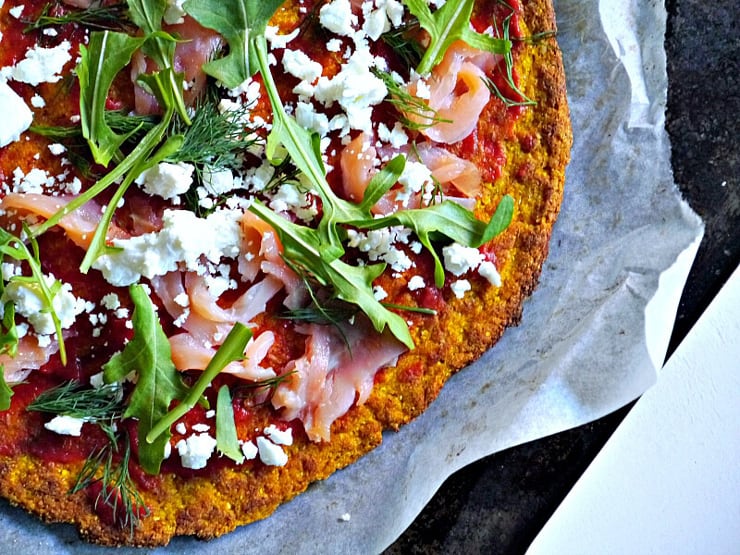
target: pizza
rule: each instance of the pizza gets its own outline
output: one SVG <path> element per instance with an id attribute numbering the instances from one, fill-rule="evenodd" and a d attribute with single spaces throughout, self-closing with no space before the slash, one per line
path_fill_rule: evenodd
<path id="1" fill-rule="evenodd" d="M 0 494 L 46 521 L 71 522 L 89 542 L 111 545 L 164 545 L 176 534 L 212 538 L 269 515 L 276 507 L 381 444 L 383 430 L 395 430 L 425 411 L 449 377 L 489 349 L 508 326 L 518 324 L 523 302 L 536 285 L 560 205 L 571 140 L 564 77 L 549 0 L 299 0 L 254 2 L 234 0 L 131 0 L 124 2 L 8 0 L 0 3 L 0 245 L 2 277 L 0 292 Z"/>

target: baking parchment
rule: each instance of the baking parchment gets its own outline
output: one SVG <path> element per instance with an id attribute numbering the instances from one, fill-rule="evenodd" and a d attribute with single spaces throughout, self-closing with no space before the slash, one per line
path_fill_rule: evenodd
<path id="1" fill-rule="evenodd" d="M 666 348 L 677 300 L 704 227 L 679 196 L 671 175 L 669 142 L 664 127 L 667 82 L 663 41 L 667 16 L 662 2 L 642 0 L 558 0 L 556 4 L 560 44 L 564 57 L 575 140 L 561 215 L 554 229 L 549 257 L 543 269 L 540 286 L 526 303 L 521 326 L 508 330 L 501 341 L 478 361 L 451 379 L 440 396 L 421 417 L 397 433 L 387 432 L 382 446 L 348 468 L 319 483 L 263 521 L 239 529 L 207 544 L 190 538 L 177 538 L 166 548 L 152 550 L 116 549 L 115 553 L 248 553 L 379 553 L 406 528 L 446 477 L 462 466 L 494 452 L 597 419 L 634 399 L 652 384 Z M 4 502 L 0 507 L 0 543 L 5 553 L 103 553 L 114 550 L 86 545 L 70 525 L 46 525 Z"/>

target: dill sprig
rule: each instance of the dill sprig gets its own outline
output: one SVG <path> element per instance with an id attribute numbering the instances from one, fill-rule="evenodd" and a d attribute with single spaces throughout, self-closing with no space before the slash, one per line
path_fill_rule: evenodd
<path id="1" fill-rule="evenodd" d="M 109 110 L 104 113 L 106 123 L 115 133 L 125 135 L 134 132 L 129 141 L 136 142 L 153 127 L 156 125 L 158 118 L 155 116 L 139 115 L 128 112 L 124 110 Z M 50 139 L 62 142 L 83 137 L 81 124 L 69 126 L 57 126 L 33 125 L 28 129 L 32 132 Z"/>
<path id="2" fill-rule="evenodd" d="M 308 270 L 282 256 L 285 262 L 302 280 L 310 298 L 310 304 L 304 308 L 287 312 L 294 315 L 291 319 L 324 325 L 332 325 L 338 332 L 347 348 L 351 351 L 351 345 L 340 323 L 348 321 L 360 310 L 358 306 L 354 312 L 350 312 L 353 307 L 349 304 L 333 298 L 326 301 L 320 299 L 316 290 L 318 286 Z"/>
<path id="3" fill-rule="evenodd" d="M 197 106 L 190 125 L 186 125 L 181 118 L 173 118 L 170 135 L 182 134 L 185 138 L 182 146 L 167 159 L 172 163 L 187 162 L 197 166 L 207 166 L 213 170 L 228 168 L 237 168 L 241 166 L 243 153 L 257 141 L 256 136 L 247 125 L 247 116 L 251 106 L 245 104 L 234 110 L 219 111 L 217 100 L 208 97 Z"/>
<path id="4" fill-rule="evenodd" d="M 129 471 L 129 463 L 131 456 L 130 438 L 124 433 L 123 445 L 120 451 L 117 442 L 111 442 L 90 453 L 81 470 L 74 485 L 68 493 L 73 494 L 88 488 L 99 486 L 100 490 L 95 498 L 95 508 L 102 504 L 111 510 L 113 521 L 123 528 L 128 527 L 132 535 L 142 518 L 148 516 L 150 512 L 143 499 L 138 491 Z M 121 458 L 116 463 L 116 458 Z"/>
<path id="5" fill-rule="evenodd" d="M 90 29 L 105 30 L 125 30 L 134 28 L 133 23 L 129 20 L 127 3 L 95 6 L 79 10 L 72 10 L 54 15 L 57 7 L 56 3 L 49 2 L 44 6 L 39 16 L 33 20 L 23 20 L 28 25 L 23 29 L 25 33 L 51 26 L 58 26 L 73 23 Z"/>
<path id="6" fill-rule="evenodd" d="M 411 69 L 418 67 L 424 53 L 424 49 L 418 41 L 411 38 L 414 34 L 417 34 L 420 28 L 418 20 L 412 17 L 409 21 L 398 27 L 390 30 L 382 34 L 380 39 L 392 49 L 396 56 L 402 61 L 406 75 L 410 74 Z"/>
<path id="7" fill-rule="evenodd" d="M 125 432 L 120 442 L 116 423 L 122 418 L 125 408 L 121 386 L 117 383 L 105 384 L 98 388 L 85 387 L 80 382 L 71 380 L 43 392 L 28 405 L 26 410 L 84 419 L 86 422 L 98 425 L 108 438 L 108 442 L 98 449 L 90 452 L 69 493 L 73 494 L 89 487 L 100 487 L 95 502 L 95 508 L 100 502 L 111 510 L 114 522 L 133 531 L 142 517 L 147 516 L 149 512 L 129 473 L 129 463 L 131 455 L 130 440 Z"/>
<path id="8" fill-rule="evenodd" d="M 400 115 L 399 121 L 408 129 L 417 131 L 428 128 L 438 123 L 450 123 L 451 120 L 440 117 L 437 112 L 421 99 L 411 94 L 399 83 L 394 79 L 393 75 L 388 72 L 374 68 L 373 73 L 382 80 L 388 90 L 389 96 L 387 101 L 396 107 Z M 409 119 L 411 115 L 416 119 Z"/>
<path id="9" fill-rule="evenodd" d="M 124 411 L 123 396 L 120 384 L 105 384 L 98 388 L 87 388 L 78 382 L 71 380 L 43 392 L 28 405 L 27 410 L 84 419 L 87 422 L 99 425 L 113 443 L 115 440 L 115 421 L 121 418 Z"/>
<path id="10" fill-rule="evenodd" d="M 505 68 L 503 76 L 506 84 L 520 99 L 516 100 L 507 97 L 500 89 L 493 80 L 487 77 L 482 78 L 490 92 L 502 101 L 507 108 L 518 106 L 523 106 L 536 105 L 536 102 L 524 94 L 516 84 L 513 74 L 513 68 L 514 64 L 512 51 L 511 49 L 503 55 Z M 510 21 L 513 14 L 513 9 L 512 14 L 508 15 L 504 20 L 502 24 L 502 38 L 505 40 L 510 40 Z"/>
<path id="11" fill-rule="evenodd" d="M 282 383 L 297 371 L 293 370 L 271 378 L 268 378 L 254 382 L 241 383 L 234 387 L 233 394 L 234 398 L 244 398 L 256 396 L 260 390 L 268 389 L 270 394 Z"/>

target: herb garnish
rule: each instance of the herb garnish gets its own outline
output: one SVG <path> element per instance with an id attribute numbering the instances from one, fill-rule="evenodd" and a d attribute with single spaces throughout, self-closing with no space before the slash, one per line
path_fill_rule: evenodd
<path id="1" fill-rule="evenodd" d="M 57 280 L 52 280 L 42 272 L 39 245 L 24 222 L 24 232 L 31 246 L 30 250 L 21 239 L 15 236 L 4 229 L 0 228 L 0 261 L 5 257 L 18 262 L 25 262 L 31 270 L 31 276 L 12 276 L 9 281 L 23 284 L 39 298 L 43 307 L 41 312 L 49 314 L 54 326 L 59 349 L 59 353 L 62 364 L 66 365 L 67 359 L 60 318 L 57 314 L 54 305 L 54 299 L 61 288 L 61 282 Z M 14 325 L 5 320 L 6 314 L 3 318 L 3 327 L 7 330 L 3 343 L 11 342 L 10 347 L 12 355 L 17 345 L 17 336 Z M 16 334 L 13 341 L 13 335 L 6 334 Z M 15 314 L 11 310 L 10 315 Z M 4 292 L 4 287 L 0 292 Z"/>
<path id="2" fill-rule="evenodd" d="M 111 522 L 123 528 L 128 527 L 131 534 L 133 534 L 141 519 L 147 517 L 150 512 L 139 492 L 129 470 L 129 463 L 132 453 L 129 436 L 124 433 L 122 449 L 117 443 L 111 442 L 90 454 L 82 468 L 73 487 L 69 493 L 73 494 L 88 488 L 100 488 L 95 499 L 95 507 L 97 511 L 100 503 L 110 511 Z M 117 463 L 116 458 L 120 459 Z"/>
<path id="3" fill-rule="evenodd" d="M 218 373 L 229 363 L 243 359 L 245 347 L 252 335 L 251 331 L 241 323 L 236 323 L 227 336 L 225 340 L 193 386 L 182 397 L 180 403 L 164 415 L 160 416 L 143 438 L 141 435 L 140 448 L 142 443 L 149 445 L 160 441 L 164 437 L 169 438 L 171 426 L 197 404 L 201 400 L 204 393 Z"/>
<path id="4" fill-rule="evenodd" d="M 504 54 L 504 80 L 506 84 L 521 99 L 517 100 L 513 100 L 507 97 L 499 88 L 492 79 L 483 76 L 483 80 L 490 92 L 502 101 L 506 107 L 536 105 L 536 102 L 525 95 L 516 84 L 513 73 L 513 55 L 510 50 Z M 512 13 L 505 18 L 502 24 L 502 35 L 504 40 L 509 40 L 510 22 L 514 12 L 512 8 Z"/>
<path id="5" fill-rule="evenodd" d="M 411 13 L 418 19 L 419 25 L 429 33 L 430 42 L 416 70 L 420 75 L 426 75 L 441 61 L 450 45 L 457 40 L 462 40 L 474 48 L 500 54 L 510 53 L 511 43 L 508 39 L 498 39 L 472 30 L 469 25 L 475 0 L 448 1 L 433 13 L 424 0 L 402 0 Z"/>
<path id="6" fill-rule="evenodd" d="M 130 441 L 127 434 L 123 433 L 123 445 L 121 449 L 116 423 L 121 417 L 125 409 L 122 390 L 119 384 L 106 384 L 98 388 L 85 388 L 77 381 L 69 381 L 43 392 L 28 405 L 26 410 L 84 419 L 87 423 L 96 424 L 106 435 L 109 441 L 98 449 L 91 451 L 69 493 L 73 494 L 86 488 L 99 487 L 95 502 L 95 508 L 101 503 L 110 510 L 113 522 L 123 527 L 129 527 L 132 534 L 140 519 L 148 515 L 148 510 L 129 473 L 129 462 L 131 455 Z"/>
<path id="7" fill-rule="evenodd" d="M 127 343 L 123 350 L 115 355 L 103 366 L 105 383 L 119 382 L 132 372 L 137 372 L 136 384 L 123 416 L 136 418 L 138 422 L 139 450 L 139 461 L 143 469 L 150 474 L 157 474 L 170 436 L 168 429 L 158 437 L 156 441 L 144 441 L 153 426 L 168 412 L 170 404 L 174 399 L 182 399 L 187 392 L 172 361 L 170 344 L 162 328 L 154 306 L 142 285 L 132 285 L 129 290 L 134 306 L 132 318 L 134 329 L 133 339 Z"/>
<path id="8" fill-rule="evenodd" d="M 97 6 L 93 5 L 81 10 L 72 10 L 52 16 L 56 3 L 46 3 L 39 16 L 35 20 L 25 21 L 28 25 L 24 29 L 25 33 L 52 26 L 58 26 L 73 23 L 92 29 L 107 30 L 127 29 L 133 26 L 128 16 L 128 10 L 125 3 Z"/>
<path id="9" fill-rule="evenodd" d="M 224 385 L 219 389 L 217 397 L 216 416 L 216 434 L 217 448 L 221 453 L 239 464 L 243 462 L 245 458 L 239 446 L 237 433 L 234 418 L 234 414 L 231 396 L 228 386 Z"/>
<path id="10" fill-rule="evenodd" d="M 409 93 L 404 86 L 396 81 L 391 73 L 375 68 L 374 67 L 373 73 L 382 80 L 388 90 L 389 94 L 387 101 L 397 109 L 399 113 L 399 122 L 405 127 L 411 130 L 422 130 L 430 127 L 438 123 L 451 123 L 451 120 L 446 119 L 439 116 L 436 110 L 432 108 L 422 99 Z M 412 115 L 415 119 L 410 119 L 407 115 Z"/>

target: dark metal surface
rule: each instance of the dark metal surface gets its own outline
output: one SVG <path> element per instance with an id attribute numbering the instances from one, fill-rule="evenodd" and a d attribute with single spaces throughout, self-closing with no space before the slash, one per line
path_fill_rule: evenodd
<path id="1" fill-rule="evenodd" d="M 706 223 L 705 234 L 682 297 L 669 349 L 669 355 L 685 336 L 740 262 L 740 185 L 738 181 L 740 101 L 740 38 L 737 27 L 737 0 L 666 0 L 668 18 L 666 42 L 669 88 L 666 126 L 672 143 L 672 163 L 675 180 L 688 202 Z M 412 525 L 386 552 L 390 555 L 410 553 L 465 553 L 516 554 L 524 551 L 627 413 L 628 407 L 593 423 L 493 455 L 463 469 L 448 479 Z"/>

